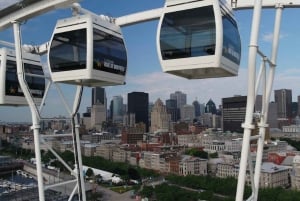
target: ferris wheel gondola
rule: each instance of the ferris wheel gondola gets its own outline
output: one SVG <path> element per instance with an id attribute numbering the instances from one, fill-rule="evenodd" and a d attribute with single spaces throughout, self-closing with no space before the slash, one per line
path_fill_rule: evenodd
<path id="1" fill-rule="evenodd" d="M 107 86 L 124 84 L 127 67 L 127 56 L 123 38 L 120 27 L 103 17 L 88 14 L 84 14 L 60 20 L 57 22 L 51 41 L 48 57 L 52 80 L 56 82 L 86 86 Z"/>
<path id="2" fill-rule="evenodd" d="M 218 0 L 189 0 L 166 0 L 162 15 L 158 26 L 157 39 L 157 48 L 160 61 L 163 71 L 172 74 L 190 79 L 195 79 L 219 77 L 233 76 L 237 75 L 240 62 L 241 52 L 241 43 L 237 25 L 230 8 L 225 3 Z"/>
<path id="3" fill-rule="evenodd" d="M 15 51 L 11 49 L 5 48 L 1 48 L 0 51 L 0 105 L 13 106 L 23 106 L 28 105 L 20 86 L 18 81 L 16 61 Z M 44 74 L 41 62 L 39 55 L 23 52 L 23 60 L 22 60 L 24 67 L 25 75 L 25 79 L 29 88 L 32 97 L 36 104 L 40 104 L 44 95 L 45 89 L 45 81 Z"/>

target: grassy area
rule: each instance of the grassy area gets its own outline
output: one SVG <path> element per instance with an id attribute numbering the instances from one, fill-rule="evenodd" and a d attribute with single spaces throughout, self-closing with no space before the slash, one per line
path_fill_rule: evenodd
<path id="1" fill-rule="evenodd" d="M 125 192 L 129 191 L 133 189 L 132 186 L 115 186 L 117 187 L 112 187 L 109 189 L 113 191 L 121 194 Z"/>

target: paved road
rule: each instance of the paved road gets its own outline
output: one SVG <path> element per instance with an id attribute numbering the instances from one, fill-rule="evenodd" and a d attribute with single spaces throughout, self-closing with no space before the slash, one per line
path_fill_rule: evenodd
<path id="1" fill-rule="evenodd" d="M 103 199 L 103 201 L 133 201 L 136 199 L 133 199 L 130 197 L 131 193 L 131 191 L 128 191 L 124 193 L 120 194 L 110 190 L 110 189 L 99 186 L 97 187 L 97 191 L 102 193 L 104 194 Z"/>

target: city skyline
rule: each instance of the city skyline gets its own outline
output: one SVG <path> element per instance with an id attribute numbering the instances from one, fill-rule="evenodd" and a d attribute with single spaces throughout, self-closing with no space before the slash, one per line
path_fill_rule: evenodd
<path id="1" fill-rule="evenodd" d="M 182 91 L 187 94 L 187 103 L 190 104 L 196 99 L 201 103 L 206 103 L 211 99 L 219 106 L 223 97 L 231 97 L 235 95 L 247 95 L 247 58 L 252 11 L 236 11 L 235 14 L 238 24 L 242 41 L 242 60 L 239 71 L 239 75 L 235 77 L 205 79 L 199 80 L 188 80 L 171 75 L 163 73 L 157 58 L 156 45 L 156 33 L 158 20 L 122 28 L 128 53 L 128 72 L 126 78 L 126 85 L 110 87 L 106 87 L 107 96 L 107 100 L 111 100 L 113 96 L 120 95 L 124 98 L 124 102 L 126 102 L 127 94 L 134 91 L 142 91 L 149 94 L 149 100 L 154 103 L 159 97 L 164 101 L 169 98 L 169 94 L 178 91 Z M 283 14 L 283 20 L 281 32 L 281 40 L 279 44 L 278 60 L 274 85 L 271 96 L 271 100 L 274 101 L 274 96 L 273 94 L 275 89 L 291 89 L 293 92 L 293 101 L 296 101 L 298 95 L 300 95 L 300 88 L 297 83 L 300 75 L 300 71 L 297 67 L 297 49 L 299 41 L 295 39 L 299 34 L 300 30 L 295 29 L 292 23 L 285 23 L 289 18 L 293 19 L 297 17 L 296 10 L 285 9 Z M 79 2 L 83 7 L 99 14 L 103 14 L 116 17 L 140 11 L 162 7 L 165 2 L 162 0 L 158 0 L 154 2 L 150 2 L 145 0 L 131 0 L 130 3 L 113 0 L 109 1 L 101 0 L 87 0 Z M 70 8 L 67 10 L 58 10 L 30 20 L 22 26 L 23 36 L 23 42 L 29 44 L 40 44 L 50 39 L 54 27 L 57 19 L 71 16 Z M 271 44 L 273 25 L 274 11 L 266 10 L 262 16 L 262 24 L 260 34 L 260 49 L 268 56 Z M 0 108 L 0 121 L 31 121 L 31 116 L 28 108 L 1 107 Z M 59 100 L 57 92 L 52 89 L 49 94 L 44 112 L 48 116 L 58 116 L 62 110 L 63 104 Z M 79 113 L 83 113 L 90 104 L 91 88 L 85 88 L 82 102 Z M 0 32 L 0 39 L 3 40 L 13 42 L 13 35 L 11 29 Z M 63 86 L 66 91 L 66 96 L 71 103 L 73 95 L 73 86 Z M 5 5 L 3 4 L 12 1 L 2 1 L 0 5 L 0 10 Z M 118 7 L 114 6 L 118 3 Z M 42 31 L 38 27 L 43 28 Z"/>

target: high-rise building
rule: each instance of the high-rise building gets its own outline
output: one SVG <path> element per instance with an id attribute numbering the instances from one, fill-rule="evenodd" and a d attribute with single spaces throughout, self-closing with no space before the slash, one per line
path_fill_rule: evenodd
<path id="1" fill-rule="evenodd" d="M 255 105 L 255 112 L 261 112 L 262 110 L 262 97 L 263 99 L 262 95 L 258 95 L 256 96 Z"/>
<path id="2" fill-rule="evenodd" d="M 135 119 L 135 114 L 125 114 L 123 117 L 123 125 L 127 127 L 135 127 L 136 122 Z"/>
<path id="3" fill-rule="evenodd" d="M 171 116 L 171 115 L 167 113 L 167 111 L 166 107 L 160 99 L 158 99 L 155 103 L 153 109 L 152 107 L 151 116 L 151 132 L 161 131 L 166 132 L 170 130 Z"/>
<path id="4" fill-rule="evenodd" d="M 200 115 L 204 114 L 205 112 L 205 104 L 201 103 L 200 106 Z"/>
<path id="5" fill-rule="evenodd" d="M 102 128 L 102 123 L 106 121 L 107 112 L 106 108 L 104 104 L 94 104 L 93 106 L 92 104 L 91 115 L 91 126 L 97 130 L 101 130 Z"/>
<path id="6" fill-rule="evenodd" d="M 269 104 L 268 117 L 268 121 L 267 121 L 269 125 L 269 128 L 278 128 L 278 122 L 277 115 L 278 117 L 277 108 L 278 108 L 277 103 L 273 102 L 272 102 L 270 103 Z"/>
<path id="7" fill-rule="evenodd" d="M 298 98 L 298 116 L 300 116 L 300 96 L 298 96 L 297 100 Z"/>
<path id="8" fill-rule="evenodd" d="M 194 103 L 192 103 L 194 107 L 195 111 L 195 117 L 198 118 L 200 117 L 201 113 L 200 107 L 200 103 L 196 100 L 194 101 L 192 102 Z"/>
<path id="9" fill-rule="evenodd" d="M 275 96 L 275 101 L 277 104 L 277 106 L 278 118 L 283 119 L 291 118 L 292 116 L 292 91 L 288 89 L 281 89 L 279 90 L 275 90 L 274 94 Z"/>
<path id="10" fill-rule="evenodd" d="M 183 106 L 182 105 L 180 112 L 181 110 L 181 121 L 188 122 L 193 122 L 193 121 L 195 117 L 195 110 L 193 105 L 189 105 L 187 104 Z"/>
<path id="11" fill-rule="evenodd" d="M 223 126 L 223 130 L 224 132 L 228 131 L 232 132 L 243 133 L 243 129 L 241 126 L 245 119 L 246 109 L 247 100 L 247 96 L 234 96 L 236 97 L 223 98 L 222 100 L 222 104 L 223 112 L 222 110 Z"/>
<path id="12" fill-rule="evenodd" d="M 175 93 L 170 94 L 170 99 L 173 99 L 177 101 L 177 108 L 179 108 L 179 109 L 183 106 L 187 104 L 187 95 L 180 91 L 176 91 Z"/>
<path id="13" fill-rule="evenodd" d="M 268 108 L 268 114 L 267 123 L 269 126 L 269 128 L 278 128 L 278 124 L 277 115 L 278 117 L 277 110 L 277 103 L 273 102 L 270 102 Z M 255 103 L 255 112 L 257 112 L 261 113 L 262 109 L 262 95 L 257 95 Z"/>
<path id="14" fill-rule="evenodd" d="M 296 102 L 292 102 L 292 112 L 291 117 L 294 118 L 297 116 L 298 112 L 298 103 Z"/>
<path id="15" fill-rule="evenodd" d="M 208 113 L 217 114 L 217 109 L 215 104 L 212 100 L 211 98 L 207 103 L 205 109 L 205 113 Z"/>
<path id="16" fill-rule="evenodd" d="M 222 108 L 223 106 L 222 116 L 223 130 L 224 132 L 228 131 L 233 132 L 243 133 L 243 129 L 241 125 L 245 120 L 246 110 L 247 100 L 247 96 L 233 96 L 235 97 L 223 98 L 222 101 Z M 277 115 L 277 103 L 271 102 L 273 103 L 269 103 L 269 106 L 267 122 L 270 128 L 277 128 L 278 126 Z M 255 107 L 254 108 L 254 112 L 261 112 L 262 102 L 262 96 L 258 95 L 256 99 Z"/>
<path id="17" fill-rule="evenodd" d="M 166 107 L 167 111 L 171 116 L 171 120 L 172 122 L 176 122 L 178 121 L 180 117 L 179 113 L 180 111 L 177 107 L 177 100 L 173 99 L 169 99 L 167 100 L 166 101 Z"/>
<path id="18" fill-rule="evenodd" d="M 92 89 L 92 104 L 90 105 L 101 104 L 106 105 L 106 97 L 105 88 L 99 87 L 95 87 L 93 88 Z"/>
<path id="19" fill-rule="evenodd" d="M 112 102 L 112 111 L 113 109 L 112 114 L 113 115 L 112 118 L 113 122 L 118 123 L 124 122 L 123 121 L 123 113 L 124 115 L 123 106 L 123 100 L 122 96 L 114 96 Z"/>
<path id="20" fill-rule="evenodd" d="M 148 116 L 149 112 L 148 108 L 149 106 L 149 97 L 148 93 L 140 92 L 130 92 L 132 93 L 128 93 L 128 114 L 135 114 L 135 119 L 137 124 L 138 123 L 142 122 L 145 124 L 146 128 L 146 132 L 150 131 L 149 130 L 149 120 Z"/>
<path id="21" fill-rule="evenodd" d="M 100 130 L 103 122 L 107 120 L 107 103 L 105 89 L 100 87 L 95 87 L 93 88 L 92 89 L 92 98 L 91 117 L 91 127 L 96 129 L 99 130 Z"/>
<path id="22" fill-rule="evenodd" d="M 86 110 L 86 112 L 82 114 L 82 124 L 86 126 L 84 127 L 88 130 L 92 128 L 91 123 L 91 107 L 87 107 Z"/>
<path id="23" fill-rule="evenodd" d="M 153 102 L 149 102 L 148 109 L 148 117 L 149 125 L 151 125 L 151 113 L 153 106 L 154 108 L 154 103 Z"/>
<path id="24" fill-rule="evenodd" d="M 113 119 L 113 98 L 110 102 L 109 111 L 108 115 L 108 119 L 112 121 Z"/>

